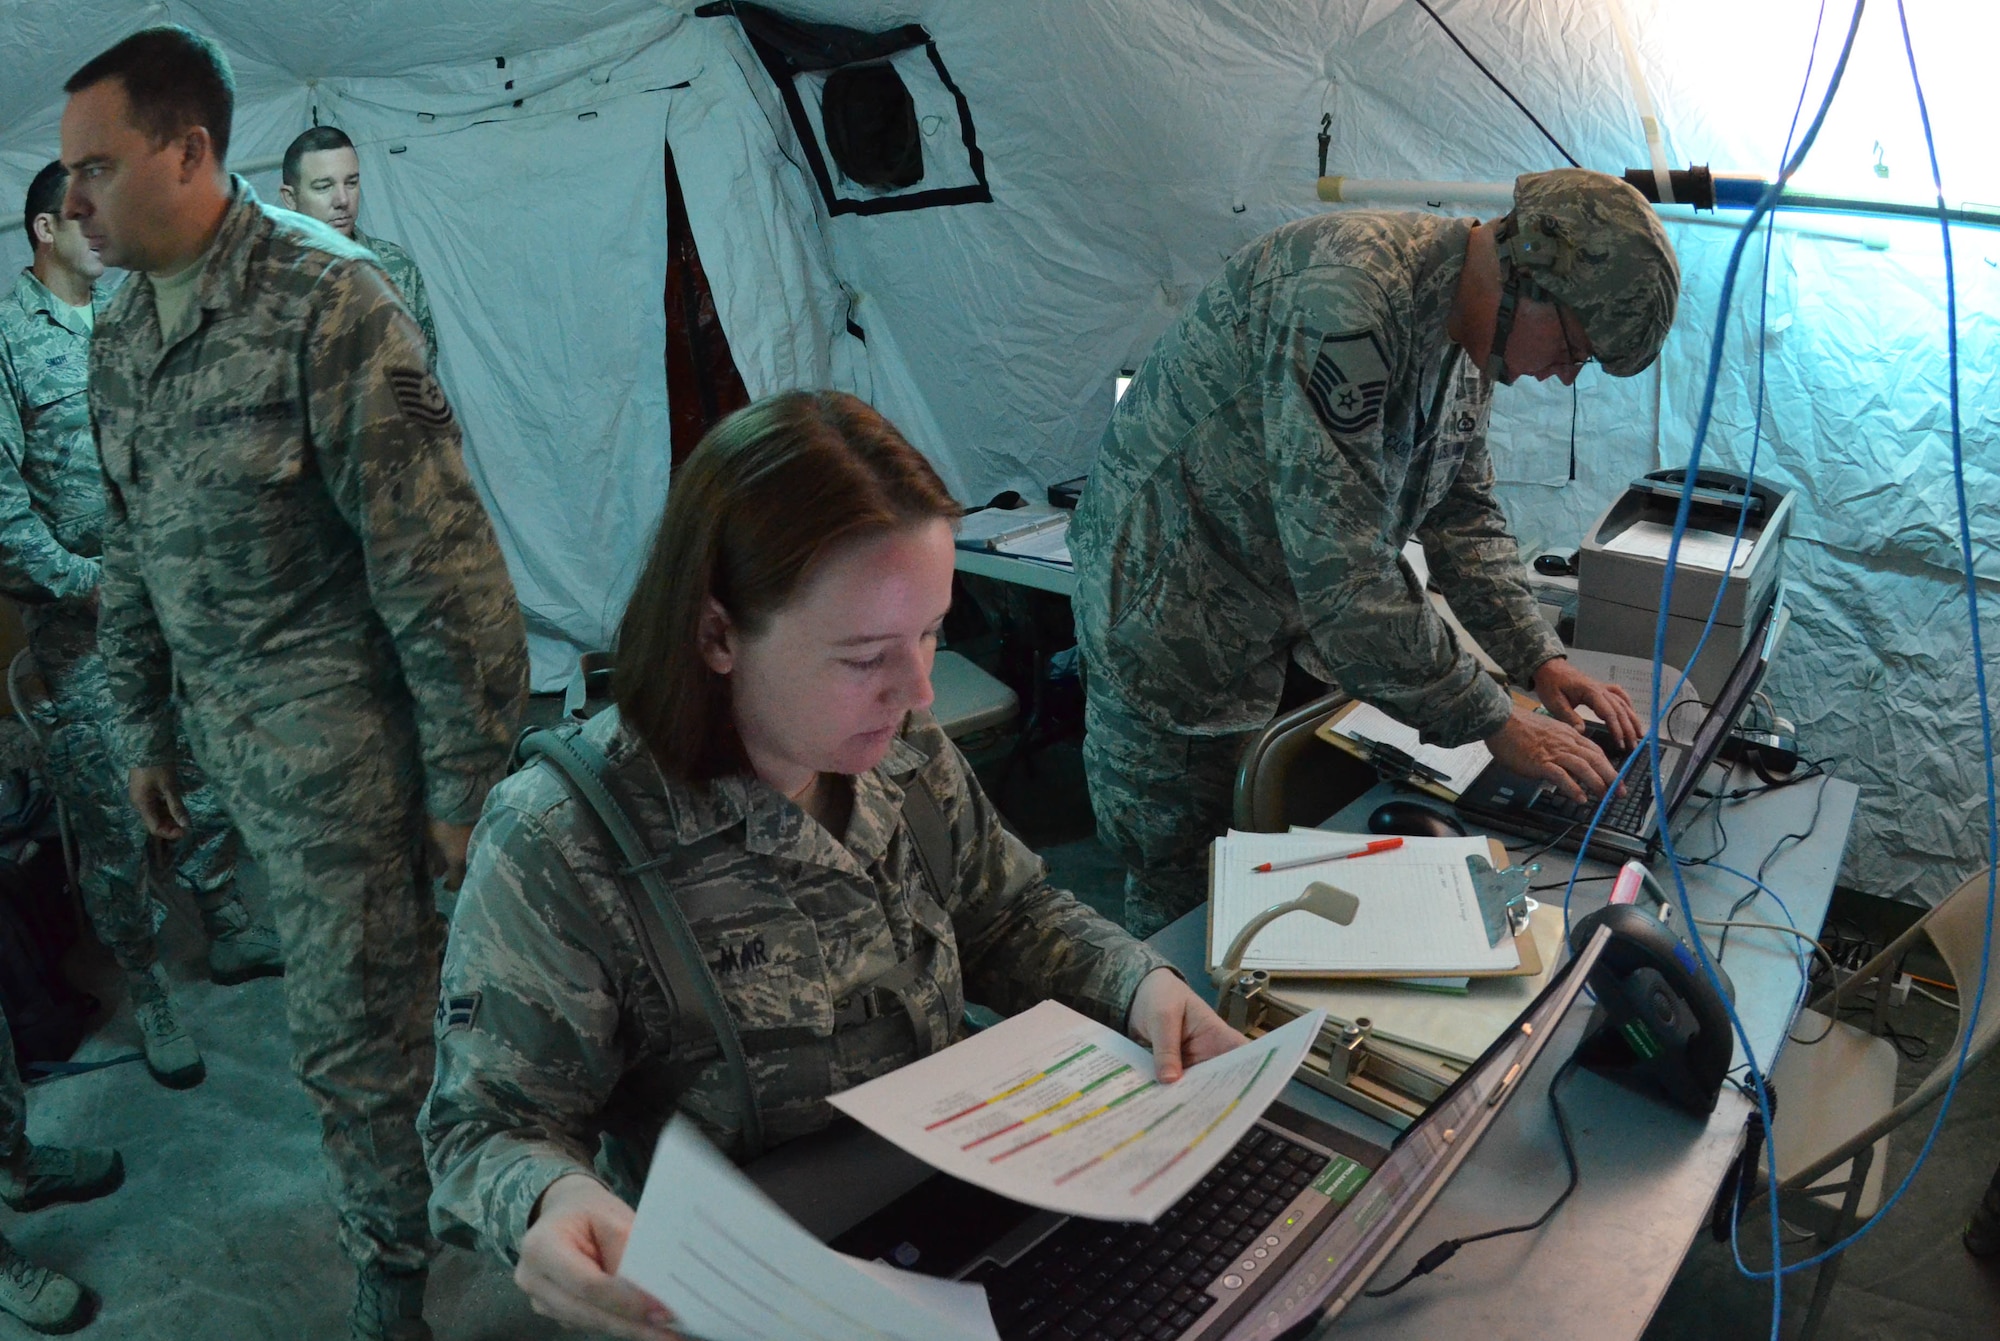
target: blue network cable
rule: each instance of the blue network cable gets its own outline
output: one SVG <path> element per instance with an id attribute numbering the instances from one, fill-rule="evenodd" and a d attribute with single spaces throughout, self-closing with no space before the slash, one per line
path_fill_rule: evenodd
<path id="1" fill-rule="evenodd" d="M 1927 105 L 1916 63 L 1903 0 L 1898 0 L 1898 17 L 1926 139 L 1941 230 L 1946 283 L 1948 367 L 1955 491 L 1984 757 L 1988 851 L 1987 902 L 1978 985 L 1969 1008 L 1962 1004 L 1960 1048 L 1936 1118 L 1909 1171 L 1876 1212 L 1845 1239 L 1802 1261 L 1782 1265 L 1775 1256 L 1772 1272 L 1743 1272 L 1754 1279 L 1772 1278 L 1775 1285 L 1784 1275 L 1816 1266 L 1849 1248 L 1870 1232 L 1904 1195 L 1928 1157 L 1947 1118 L 1968 1061 L 1974 1028 L 1962 1022 L 1979 1020 L 1990 970 L 1996 903 L 2000 901 L 2000 783 L 1996 783 L 1992 714 L 1984 663 L 1975 556 L 1972 547 L 1969 506 L 1965 486 L 1957 344 L 1955 276 L 1950 225 Z M 1776 1219 L 1775 1171 L 1772 1200 L 1774 1226 Z"/>
<path id="2" fill-rule="evenodd" d="M 1989 859 L 2000 864 L 2000 786 L 1996 786 L 1991 711 L 1984 666 L 1975 562 L 1971 544 L 1970 513 L 1965 491 L 1956 333 L 1955 279 L 1949 225 L 1927 107 L 1902 4 L 1898 1 L 1899 19 L 1927 140 L 1942 232 L 1946 274 L 1947 342 L 1955 486 L 1985 761 Z M 1911 1169 L 1874 1215 L 1845 1239 L 1800 1262 L 1783 1264 L 1778 1228 L 1776 1154 L 1767 1159 L 1772 1226 L 1773 1268 L 1763 1273 L 1743 1265 L 1732 1223 L 1732 1244 L 1739 1270 L 1748 1277 L 1773 1281 L 1773 1338 L 1779 1334 L 1783 1276 L 1823 1263 L 1862 1239 L 1899 1201 L 1926 1160 L 1947 1117 L 1968 1058 L 1971 1031 L 1965 1029 L 1958 1058 L 1935 1121 Z M 1657 694 L 1674 563 L 1691 505 L 1692 477 L 1708 427 L 1724 334 L 1719 322 L 1711 353 L 1707 384 L 1686 488 L 1677 514 L 1656 634 L 1654 685 Z M 1992 926 L 2000 872 L 1988 871 L 1988 904 L 1979 983 L 1969 1017 L 1976 1020 L 1982 1006 L 1992 947 Z M 1786 177 L 1802 162 L 1836 90 L 1850 51 L 1864 0 L 1859 0 L 1841 57 L 1816 120 Z M 1772 1123 L 1759 1069 L 1732 1003 L 1729 1013 L 1748 1060 L 1754 1094 L 1768 1134 Z M 1782 188 L 1782 181 L 1763 198 L 1742 231 L 1725 277 L 1722 310 L 1725 315 L 1742 247 L 1759 216 Z M 1693 920 L 1685 885 L 1676 862 L 1673 868 L 1677 892 L 1685 916 Z M 1714 975 L 1714 965 L 1698 936 L 1694 947 L 1706 970 Z M 1658 743 L 1651 741 L 1657 770 Z M 1662 835 L 1671 856 L 1671 836 Z"/>
<path id="3" fill-rule="evenodd" d="M 1669 548 L 1656 629 L 1651 688 L 1654 714 L 1640 747 L 1649 751 L 1656 808 L 1665 809 L 1658 734 L 1665 715 L 1661 687 L 1666 632 L 1676 563 L 1690 514 L 1702 449 L 1710 427 L 1731 302 L 1744 249 L 1760 222 L 1774 210 L 1781 192 L 1809 154 L 1842 81 L 1856 38 L 1866 0 L 1856 0 L 1837 64 L 1806 134 L 1739 230 L 1724 276 L 1695 437 L 1686 469 Z M 1733 1028 L 1748 1062 L 1752 1087 L 1766 1133 L 1771 1131 L 1771 1113 L 1756 1055 L 1732 1001 L 1722 997 Z M 1661 834 L 1684 919 L 1693 928 L 1693 912 L 1670 836 L 1663 825 Z M 1586 851 L 1610 799 L 1624 779 L 1639 751 L 1633 750 L 1594 811 L 1579 848 Z M 1782 1250 L 1778 1220 L 1776 1161 L 1769 1161 L 1772 1261 L 1779 1264 Z M 1720 608 L 1725 583 L 1719 587 L 1688 665 L 1692 667 L 1704 648 Z M 1782 1313 L 1782 1273 L 1773 1273 L 1772 1338 L 1778 1338 Z M 1719 985 L 1719 973 L 1698 933 L 1691 938 L 1705 973 Z M 1747 490 L 1727 563 L 1732 567 L 1748 514 Z M 1574 867 L 1563 897 L 1566 933 L 1577 871 Z M 1753 439 L 1750 469 L 1753 473 L 1760 431 Z M 1690 671 L 1683 669 L 1681 685 Z"/>
<path id="4" fill-rule="evenodd" d="M 1669 548 L 1656 627 L 1652 690 L 1657 705 L 1671 596 L 1679 550 L 1689 521 L 1698 465 L 1711 421 L 1732 296 L 1744 249 L 1759 222 L 1774 208 L 1785 185 L 1807 158 L 1843 79 L 1865 7 L 1865 0 L 1856 0 L 1842 49 L 1811 125 L 1777 179 L 1762 195 L 1740 231 L 1726 267 L 1697 426 Z M 1733 1002 L 1723 993 L 1723 1003 L 1747 1062 L 1750 1085 L 1768 1139 L 1773 1125 L 1763 1070 Z M 1767 1159 L 1773 1268 L 1783 1261 L 1779 1221 L 1777 1162 L 1774 1151 Z M 1684 919 L 1693 927 L 1693 911 L 1670 835 L 1663 827 L 1661 836 Z M 1777 1341 L 1781 1331 L 1783 1276 L 1774 1270 L 1771 1315 L 1771 1341 Z M 1720 976 L 1701 936 L 1694 935 L 1691 944 L 1704 972 L 1719 986 Z M 1656 732 L 1647 743 L 1656 776 L 1661 765 Z M 1738 1271 L 1747 1271 L 1737 1251 Z"/>
<path id="5" fill-rule="evenodd" d="M 1766 386 L 1766 343 L 1762 337 L 1768 306 L 1769 272 L 1775 229 L 1775 208 L 1766 230 L 1760 291 L 1757 394 L 1753 415 L 1753 436 L 1745 474 L 1753 482 L 1761 446 Z M 1656 683 L 1653 715 L 1641 743 L 1657 741 L 1657 734 L 1671 706 L 1687 682 L 1705 646 L 1727 591 L 1727 582 L 1719 584 L 1701 633 L 1665 706 L 1659 700 Z M 1825 0 L 1821 0 L 1805 73 L 1780 160 L 1780 168 L 1790 158 L 1816 58 L 1826 10 Z M 1619 767 L 1613 781 L 1593 811 L 1578 849 L 1586 852 L 1612 796 L 1622 787 L 1639 747 L 1635 746 Z M 1747 487 L 1736 520 L 1731 546 L 1723 567 L 1725 572 L 1733 571 L 1749 516 L 1751 495 Z M 1563 896 L 1563 922 L 1566 940 L 1570 929 L 1572 899 L 1581 863 L 1573 865 Z M 1664 813 L 1663 785 L 1656 769 L 1652 778 L 1656 812 Z"/>

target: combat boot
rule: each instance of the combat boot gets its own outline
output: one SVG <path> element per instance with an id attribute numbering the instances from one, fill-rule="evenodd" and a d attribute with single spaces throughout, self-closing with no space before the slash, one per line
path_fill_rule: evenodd
<path id="1" fill-rule="evenodd" d="M 42 1334 L 63 1334 L 73 1332 L 88 1324 L 96 1312 L 97 1300 L 87 1288 L 51 1269 L 38 1266 L 21 1256 L 6 1240 L 0 1238 L 0 1308 Z"/>
<path id="2" fill-rule="evenodd" d="M 351 1320 L 351 1341 L 432 1341 L 433 1333 L 421 1316 L 429 1270 L 393 1271 L 378 1265 L 361 1268 Z"/>
<path id="3" fill-rule="evenodd" d="M 0 1200 L 16 1211 L 29 1212 L 60 1202 L 82 1202 L 106 1195 L 120 1187 L 126 1175 L 121 1155 L 116 1150 L 32 1145 L 23 1140 L 23 1149 L 0 1164 Z"/>
<path id="4" fill-rule="evenodd" d="M 226 887 L 215 907 L 201 907 L 201 917 L 210 941 L 207 959 L 211 981 L 220 986 L 235 986 L 259 977 L 283 975 L 285 967 L 281 949 L 274 931 L 253 921 L 239 894 L 232 887 Z"/>
<path id="5" fill-rule="evenodd" d="M 159 967 L 155 964 L 143 970 L 128 970 L 126 977 L 149 1071 L 160 1084 L 172 1089 L 187 1089 L 199 1084 L 205 1077 L 205 1066 L 196 1045 L 179 1023 L 169 1000 Z"/>

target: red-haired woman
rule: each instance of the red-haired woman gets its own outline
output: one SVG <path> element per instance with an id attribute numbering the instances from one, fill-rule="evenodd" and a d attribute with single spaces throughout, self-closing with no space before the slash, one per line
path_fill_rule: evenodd
<path id="1" fill-rule="evenodd" d="M 756 1129 L 772 1144 L 828 1124 L 828 1095 L 913 1061 L 952 1039 L 967 997 L 1007 1013 L 1054 997 L 1151 1045 L 1163 1080 L 1242 1041 L 1149 949 L 1048 882 L 1042 862 L 1006 831 L 961 757 L 926 712 L 936 636 L 950 599 L 956 505 L 926 460 L 866 404 L 839 393 L 787 393 L 756 403 L 720 424 L 678 470 L 658 537 L 620 625 L 614 707 L 585 727 L 690 928 L 747 1056 L 748 1089 L 709 1036 L 688 1033 L 696 1003 L 673 1003 L 649 968 L 622 882 L 631 863 L 550 765 L 528 768 L 494 789 L 477 832 L 445 966 L 436 1083 L 423 1119 L 439 1233 L 518 1259 L 516 1277 L 538 1310 L 571 1325 L 628 1339 L 671 1337 L 671 1307 L 613 1275 L 629 1231 L 636 1166 L 675 1107 L 697 1117 L 723 1150 L 744 1155 Z M 934 816 L 930 849 L 910 817 L 914 808 Z"/>

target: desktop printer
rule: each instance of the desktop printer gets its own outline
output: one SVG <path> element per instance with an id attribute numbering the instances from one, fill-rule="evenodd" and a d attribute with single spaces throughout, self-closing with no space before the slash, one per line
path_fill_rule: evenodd
<path id="1" fill-rule="evenodd" d="M 1702 469 L 1697 475 L 1688 523 L 1678 556 L 1664 651 L 1666 663 L 1689 668 L 1695 693 L 1713 702 L 1777 589 L 1795 501 L 1793 490 L 1736 472 Z M 1686 470 L 1655 471 L 1635 480 L 1584 535 L 1578 560 L 1575 647 L 1652 658 L 1663 576 Z M 1714 630 L 1696 665 L 1688 665 L 1712 606 L 1716 608 Z M 1731 562 L 1739 515 L 1744 525 Z"/>

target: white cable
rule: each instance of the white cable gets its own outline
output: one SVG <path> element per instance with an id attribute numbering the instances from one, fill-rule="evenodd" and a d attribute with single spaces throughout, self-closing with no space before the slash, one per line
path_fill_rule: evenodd
<path id="1" fill-rule="evenodd" d="M 1911 990 L 1956 1013 L 1960 1012 L 1961 1008 L 1958 1003 L 1939 996 L 1918 983 L 1911 982 Z"/>
<path id="2" fill-rule="evenodd" d="M 1733 928 L 1771 931 L 1795 937 L 1809 945 L 1830 970 L 1838 970 L 1829 954 L 1814 937 L 1796 927 L 1776 923 L 1752 920 L 1697 918 L 1693 919 L 1696 924 L 1704 927 Z"/>

